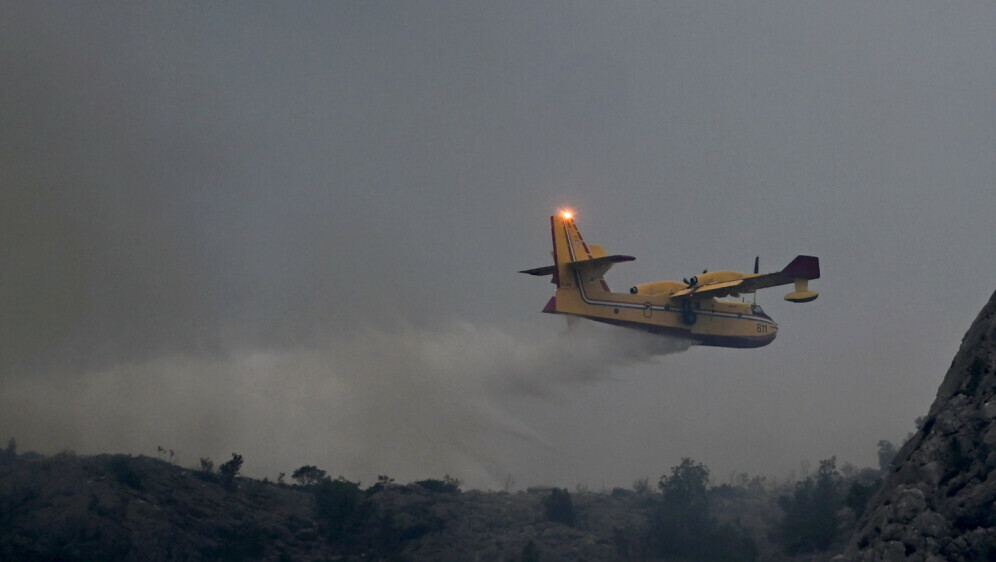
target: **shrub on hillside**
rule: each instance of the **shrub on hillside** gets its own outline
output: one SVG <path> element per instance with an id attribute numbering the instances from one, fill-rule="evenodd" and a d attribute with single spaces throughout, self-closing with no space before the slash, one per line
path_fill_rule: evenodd
<path id="1" fill-rule="evenodd" d="M 349 544 L 353 543 L 365 524 L 370 511 L 369 504 L 363 503 L 363 496 L 358 483 L 351 482 L 341 477 L 334 480 L 327 477 L 317 484 L 314 490 L 314 510 L 315 518 L 320 522 L 324 534 L 332 543 Z"/>
<path id="2" fill-rule="evenodd" d="M 891 465 L 898 452 L 896 446 L 891 442 L 887 440 L 880 440 L 878 443 L 878 459 L 881 472 L 887 473 Z"/>
<path id="3" fill-rule="evenodd" d="M 779 504 L 785 514 L 778 530 L 778 538 L 787 552 L 791 554 L 827 550 L 839 535 L 838 523 L 836 513 L 841 504 L 840 483 L 840 476 L 836 469 L 836 459 L 832 458 L 820 461 L 820 466 L 815 478 L 811 476 L 797 483 L 792 495 L 779 497 Z"/>
<path id="4" fill-rule="evenodd" d="M 433 479 L 428 479 L 414 482 L 415 484 L 431 492 L 436 493 L 460 494 L 459 486 L 463 483 L 458 479 L 445 475 L 443 480 Z"/>
<path id="5" fill-rule="evenodd" d="M 144 486 L 141 473 L 136 469 L 130 456 L 116 455 L 111 458 L 107 465 L 108 470 L 114 475 L 118 482 L 136 490 L 142 490 Z"/>
<path id="6" fill-rule="evenodd" d="M 554 488 L 549 495 L 543 501 L 546 519 L 549 521 L 556 522 L 572 527 L 575 521 L 575 517 L 572 500 L 570 494 L 566 489 Z"/>
<path id="7" fill-rule="evenodd" d="M 326 478 L 326 471 L 319 469 L 313 465 L 304 465 L 293 472 L 291 477 L 302 486 L 309 486 L 317 484 Z"/>
<path id="8" fill-rule="evenodd" d="M 395 480 L 389 476 L 385 475 L 378 475 L 378 482 L 367 488 L 365 495 L 369 497 L 383 490 L 389 489 L 395 485 Z"/>
<path id="9" fill-rule="evenodd" d="M 755 561 L 758 554 L 757 546 L 739 527 L 731 524 L 719 525 L 710 513 L 708 486 L 709 471 L 707 466 L 684 457 L 680 465 L 673 467 L 670 475 L 662 476 L 658 485 L 662 498 L 652 514 L 650 523 L 644 538 L 645 549 L 652 557 L 673 557 L 696 561 L 726 560 L 731 561 Z"/>
<path id="10" fill-rule="evenodd" d="M 233 479 L 237 476 L 241 469 L 243 462 L 243 456 L 232 452 L 232 459 L 219 466 L 219 472 L 224 478 Z"/>
<path id="11" fill-rule="evenodd" d="M 878 482 L 866 485 L 855 480 L 850 483 L 847 494 L 844 499 L 844 504 L 854 512 L 856 518 L 860 518 L 864 513 L 868 502 L 880 483 Z"/>
<path id="12" fill-rule="evenodd" d="M 244 460 L 241 455 L 232 452 L 232 459 L 220 465 L 218 470 L 224 485 L 227 490 L 232 491 L 235 489 L 235 478 L 239 473 Z"/>

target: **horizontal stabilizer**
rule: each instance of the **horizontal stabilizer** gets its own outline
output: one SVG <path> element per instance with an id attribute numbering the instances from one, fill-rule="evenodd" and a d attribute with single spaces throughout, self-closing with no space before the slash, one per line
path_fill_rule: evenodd
<path id="1" fill-rule="evenodd" d="M 519 271 L 522 273 L 538 276 L 552 275 L 555 274 L 557 269 L 555 265 L 531 269 Z"/>
<path id="2" fill-rule="evenodd" d="M 630 261 L 635 261 L 636 258 L 632 256 L 620 255 L 612 255 L 591 259 L 572 262 L 568 264 L 576 268 L 595 268 L 607 266 L 611 266 L 611 264 Z"/>
<path id="3" fill-rule="evenodd" d="M 618 255 L 612 255 L 591 259 L 574 262 L 570 262 L 568 265 L 578 268 L 586 269 L 591 268 L 603 268 L 607 270 L 612 264 L 621 262 L 634 261 L 636 258 L 632 256 Z M 520 271 L 520 273 L 528 274 L 538 276 L 542 276 L 555 274 L 557 269 L 558 268 L 554 265 Z"/>

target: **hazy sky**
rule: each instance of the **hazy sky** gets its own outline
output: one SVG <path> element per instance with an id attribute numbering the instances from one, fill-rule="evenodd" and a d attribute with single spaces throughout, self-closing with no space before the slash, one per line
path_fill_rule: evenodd
<path id="1" fill-rule="evenodd" d="M 874 467 L 877 440 L 901 441 L 928 407 L 966 329 L 992 292 L 996 258 L 996 6 L 991 2 L 925 3 L 897 2 L 362 2 L 317 3 L 6 3 L 0 6 L 0 403 L 0 437 L 15 436 L 24 450 L 155 454 L 157 446 L 176 450 L 183 465 L 244 454 L 246 474 L 272 477 L 307 463 L 369 484 L 380 473 L 405 481 L 452 474 L 479 488 L 537 484 L 627 486 L 640 477 L 655 479 L 687 456 L 708 464 L 718 482 L 737 470 L 783 477 L 825 458 Z M 568 334 L 564 318 L 539 313 L 554 286 L 516 271 L 550 264 L 549 216 L 563 205 L 574 209 L 586 240 L 638 258 L 608 274 L 613 289 L 715 269 L 780 268 L 800 252 L 821 257 L 820 300 L 804 306 L 784 302 L 782 287 L 757 296 L 782 329 L 773 344 L 757 350 L 689 349 L 621 329 L 589 326 Z"/>

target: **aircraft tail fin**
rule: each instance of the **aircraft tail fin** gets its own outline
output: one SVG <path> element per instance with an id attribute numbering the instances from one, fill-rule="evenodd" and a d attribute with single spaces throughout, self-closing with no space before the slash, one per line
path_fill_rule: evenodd
<path id="1" fill-rule="evenodd" d="M 519 271 L 523 273 L 538 276 L 552 275 L 552 282 L 558 286 L 575 286 L 573 280 L 576 276 L 576 272 L 582 272 L 590 280 L 601 279 L 611 266 L 616 263 L 635 260 L 633 256 L 610 255 L 600 246 L 586 243 L 570 213 L 551 216 L 551 232 L 553 247 L 553 265 Z"/>
<path id="2" fill-rule="evenodd" d="M 798 255 L 781 272 L 794 278 L 810 280 L 820 278 L 820 267 L 819 260 L 816 256 Z"/>
<path id="3" fill-rule="evenodd" d="M 556 294 L 547 304 L 543 311 L 548 312 L 563 311 L 566 305 L 570 310 L 577 306 L 583 306 L 583 295 L 588 294 L 608 293 L 610 290 L 604 279 L 605 273 L 616 263 L 635 260 L 633 256 L 617 255 L 608 255 L 602 247 L 585 242 L 571 214 L 566 211 L 557 215 L 551 216 L 551 233 L 553 245 L 553 265 L 520 271 L 524 273 L 538 276 L 553 275 L 551 280 L 557 287 Z"/>
<path id="4" fill-rule="evenodd" d="M 591 284 L 595 290 L 610 291 L 604 280 L 604 274 L 616 263 L 635 260 L 632 256 L 608 255 L 602 247 L 594 244 L 590 245 L 585 242 L 573 218 L 570 213 L 563 213 L 551 217 L 551 224 L 556 272 L 555 277 L 558 281 L 558 289 L 576 288 L 578 283 L 582 283 L 587 287 Z"/>

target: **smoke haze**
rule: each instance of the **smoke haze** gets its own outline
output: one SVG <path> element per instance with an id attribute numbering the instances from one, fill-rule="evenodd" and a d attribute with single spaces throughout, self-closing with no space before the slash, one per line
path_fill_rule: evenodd
<path id="1" fill-rule="evenodd" d="M 472 486 L 497 488 L 513 473 L 532 481 L 559 481 L 539 459 L 564 452 L 528 418 L 528 410 L 558 411 L 557 402 L 573 400 L 577 385 L 593 385 L 613 378 L 613 366 L 652 362 L 657 355 L 685 350 L 688 342 L 663 340 L 647 334 L 582 325 L 534 339 L 516 337 L 491 326 L 460 323 L 441 331 L 402 330 L 396 334 L 369 330 L 344 339 L 330 338 L 321 348 L 272 351 L 237 350 L 214 358 L 168 357 L 75 374 L 68 385 L 65 376 L 35 376 L 7 384 L 0 408 L 0 424 L 33 445 L 94 451 L 174 449 L 188 465 L 231 448 L 247 457 L 247 470 L 272 477 L 293 470 L 287 459 L 299 459 L 369 482 L 382 473 L 409 480 L 457 473 Z M 516 404 L 526 407 L 525 418 L 512 413 Z"/>

